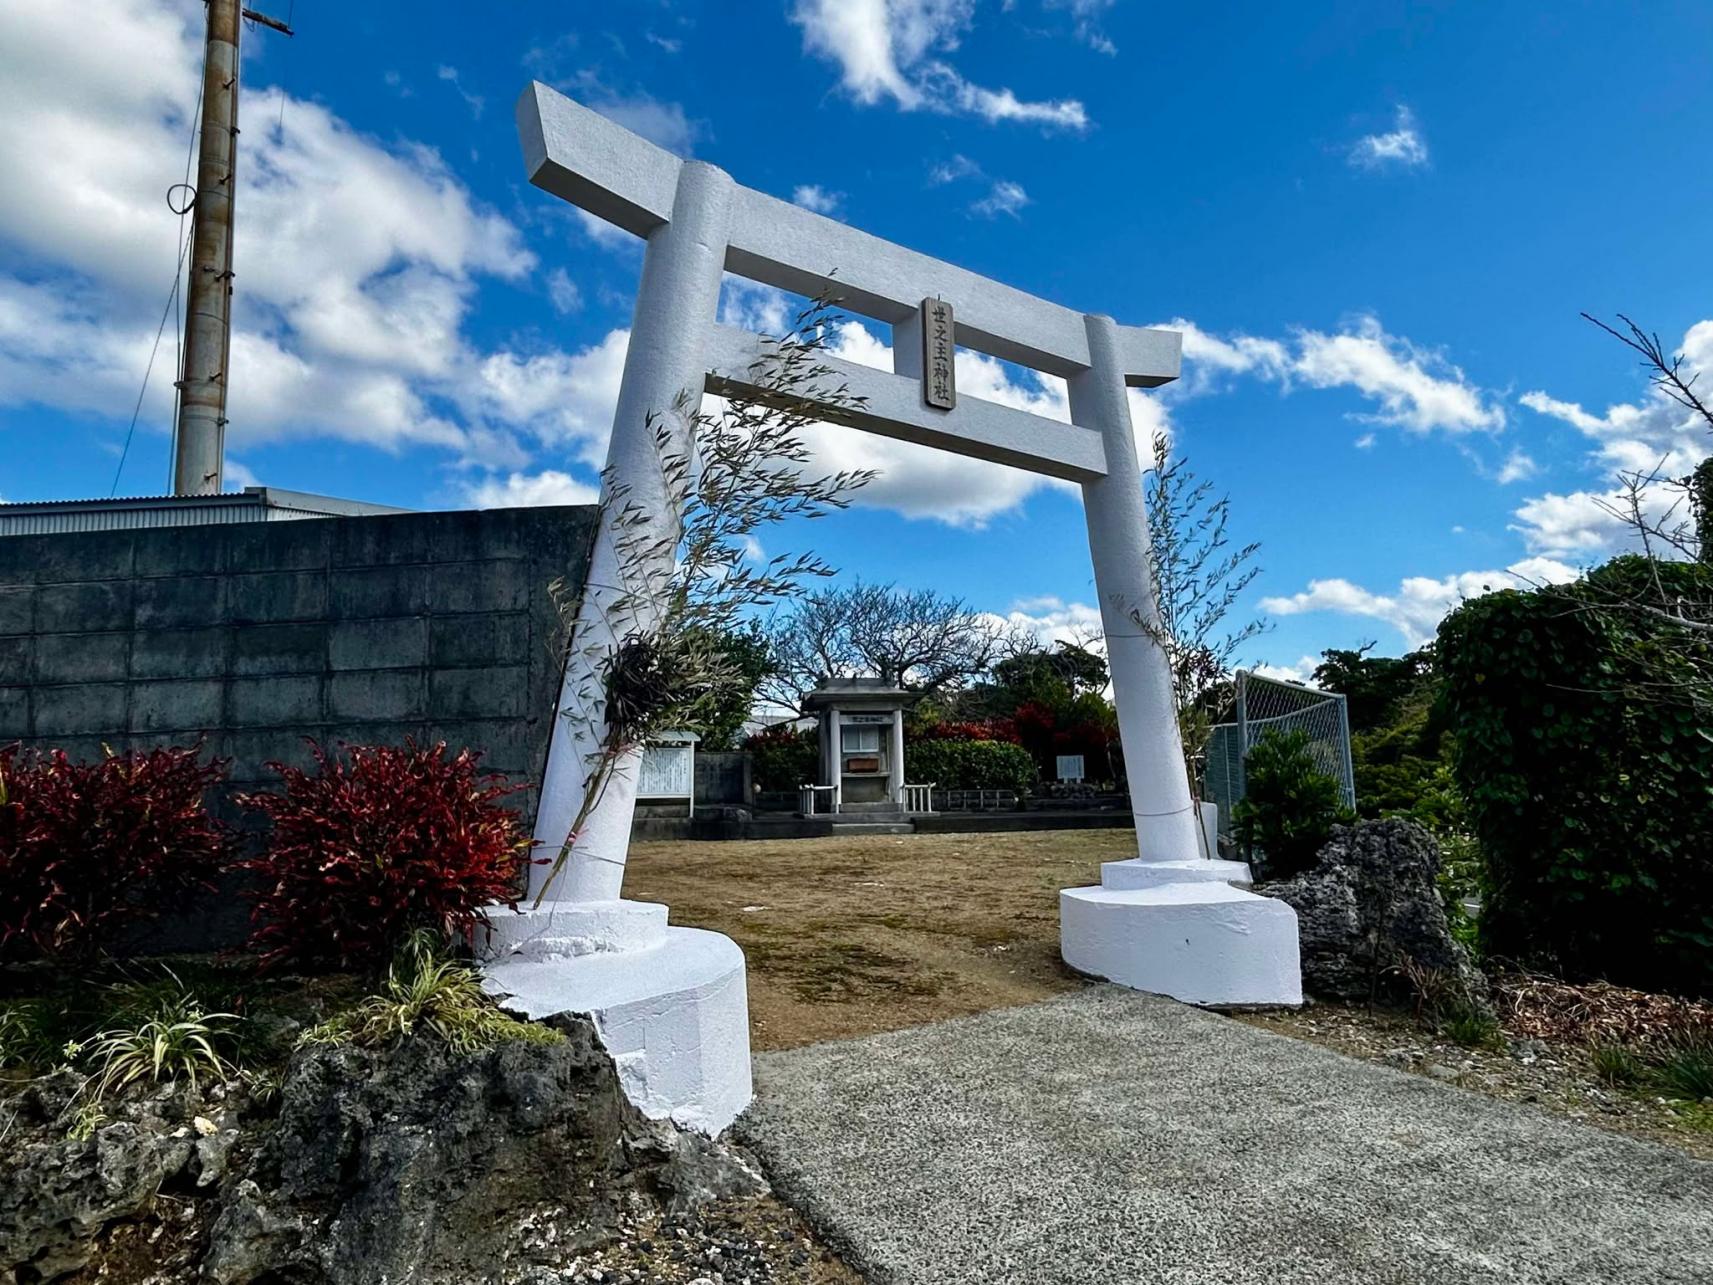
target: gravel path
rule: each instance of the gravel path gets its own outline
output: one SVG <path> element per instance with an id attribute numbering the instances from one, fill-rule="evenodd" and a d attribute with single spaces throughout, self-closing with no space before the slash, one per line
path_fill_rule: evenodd
<path id="1" fill-rule="evenodd" d="M 757 1102 L 739 1123 L 740 1136 L 763 1156 L 777 1187 L 877 1282 L 1147 1282 L 1159 1285 L 1455 1285 L 1496 1282 L 1614 1285 L 1706 1285 L 1713 1280 L 1713 1164 L 1329 1051 L 1150 996 L 1103 986 L 1039 1004 L 898 1032 L 757 1057 Z"/>

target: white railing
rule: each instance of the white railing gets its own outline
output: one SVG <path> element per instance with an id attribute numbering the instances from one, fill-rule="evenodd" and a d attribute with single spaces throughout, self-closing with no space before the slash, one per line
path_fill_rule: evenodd
<path id="1" fill-rule="evenodd" d="M 805 784 L 800 786 L 799 799 L 799 811 L 802 816 L 813 816 L 819 814 L 830 814 L 836 811 L 835 787 L 830 785 L 817 785 Z M 823 809 L 817 808 L 818 796 L 826 794 L 828 806 Z"/>
<path id="2" fill-rule="evenodd" d="M 949 790 L 942 792 L 942 808 L 953 811 L 1009 811 L 1019 807 L 1020 801 L 1016 792 L 1000 789 L 969 789 L 965 790 Z"/>
<path id="3" fill-rule="evenodd" d="M 934 812 L 932 794 L 936 783 L 912 784 L 903 785 L 904 799 L 904 810 L 910 814 L 925 813 L 930 814 Z"/>

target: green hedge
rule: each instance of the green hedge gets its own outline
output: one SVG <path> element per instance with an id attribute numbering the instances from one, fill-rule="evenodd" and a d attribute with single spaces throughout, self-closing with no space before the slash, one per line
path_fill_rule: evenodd
<path id="1" fill-rule="evenodd" d="M 934 784 L 940 789 L 1006 789 L 1023 796 L 1030 791 L 1036 781 L 1036 769 L 1030 754 L 1018 744 L 994 741 L 931 740 L 907 744 L 905 758 L 907 780 L 913 784 Z"/>
<path id="2" fill-rule="evenodd" d="M 1497 592 L 1469 602 L 1446 619 L 1438 634 L 1458 780 L 1485 858 L 1481 943 L 1488 954 L 1649 988 L 1713 995 L 1713 740 L 1696 713 L 1694 692 L 1705 703 L 1713 649 L 1686 631 L 1638 613 L 1587 609 L 1623 599 L 1641 588 L 1647 564 L 1624 557 L 1569 589 Z M 1703 602 L 1713 590 L 1713 569 L 1683 564 L 1661 568 L 1669 590 Z"/>
<path id="3" fill-rule="evenodd" d="M 812 729 L 799 731 L 788 726 L 781 726 L 753 734 L 743 742 L 743 748 L 750 751 L 752 778 L 755 789 L 765 792 L 795 792 L 800 786 L 819 781 L 819 755 L 817 733 Z"/>

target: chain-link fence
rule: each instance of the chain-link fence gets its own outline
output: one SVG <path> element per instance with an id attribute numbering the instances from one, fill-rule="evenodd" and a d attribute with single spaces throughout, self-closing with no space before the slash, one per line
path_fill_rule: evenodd
<path id="1" fill-rule="evenodd" d="M 1247 753 L 1268 730 L 1300 730 L 1308 736 L 1309 751 L 1321 769 L 1339 783 L 1344 804 L 1354 809 L 1355 797 L 1345 696 L 1240 670 L 1235 677 L 1235 721 L 1214 726 L 1208 745 L 1204 781 L 1206 799 L 1219 806 L 1219 832 L 1222 838 L 1230 837 L 1232 807 L 1245 794 L 1244 761 Z"/>

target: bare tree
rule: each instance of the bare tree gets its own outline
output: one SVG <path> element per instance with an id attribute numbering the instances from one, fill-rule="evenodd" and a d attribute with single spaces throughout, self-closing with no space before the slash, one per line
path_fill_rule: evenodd
<path id="1" fill-rule="evenodd" d="M 1215 494 L 1211 483 L 1197 478 L 1182 455 L 1174 456 L 1166 434 L 1154 434 L 1151 467 L 1145 481 L 1150 539 L 1150 558 L 1160 611 L 1156 620 L 1137 610 L 1131 616 L 1164 648 L 1173 679 L 1182 737 L 1193 780 L 1199 780 L 1199 764 L 1220 713 L 1218 695 L 1227 689 L 1232 664 L 1241 648 L 1271 627 L 1263 617 L 1229 621 L 1240 597 L 1261 571 L 1254 561 L 1261 546 L 1255 542 L 1234 546 L 1229 533 L 1230 497 Z"/>
<path id="2" fill-rule="evenodd" d="M 934 693 L 954 689 L 985 671 L 1009 643 L 1010 627 L 993 616 L 972 610 L 963 600 L 931 589 L 904 590 L 891 585 L 856 584 L 808 595 L 770 629 L 775 677 L 769 695 L 797 708 L 804 694 L 827 679 L 872 675 L 915 692 Z"/>
<path id="3" fill-rule="evenodd" d="M 1604 509 L 1627 527 L 1649 565 L 1650 594 L 1621 604 L 1694 633 L 1713 636 L 1713 603 L 1667 588 L 1660 567 L 1661 560 L 1713 562 L 1713 460 L 1706 460 L 1687 476 L 1672 474 L 1668 455 L 1646 470 L 1620 472 L 1615 498 L 1599 501 Z M 1713 411 L 1694 388 L 1700 373 L 1686 371 L 1684 354 L 1667 351 L 1656 333 L 1645 331 L 1626 315 L 1618 314 L 1621 330 L 1585 312 L 1581 316 L 1637 353 L 1653 387 L 1713 432 Z"/>
<path id="4" fill-rule="evenodd" d="M 772 621 L 767 630 L 770 666 L 761 688 L 765 698 L 782 707 L 800 711 L 803 696 L 820 683 L 832 678 L 848 678 L 863 672 L 863 663 L 851 638 L 847 608 L 848 590 L 828 589 L 800 597 L 789 613 Z"/>
<path id="5" fill-rule="evenodd" d="M 1616 624 L 1607 637 L 1615 660 L 1612 679 L 1630 700 L 1689 706 L 1704 720 L 1713 715 L 1713 565 L 1713 459 L 1704 459 L 1686 476 L 1673 452 L 1666 452 L 1651 468 L 1619 472 L 1613 497 L 1598 502 L 1626 531 L 1636 553 L 1593 569 L 1573 585 L 1539 587 L 1562 603 L 1566 613 L 1590 613 Z M 1676 430 L 1713 429 L 1713 410 L 1696 388 L 1698 373 L 1687 368 L 1684 354 L 1667 349 L 1657 335 L 1620 313 L 1614 326 L 1584 312 L 1582 317 L 1635 352 L 1659 398 L 1685 412 Z"/>

